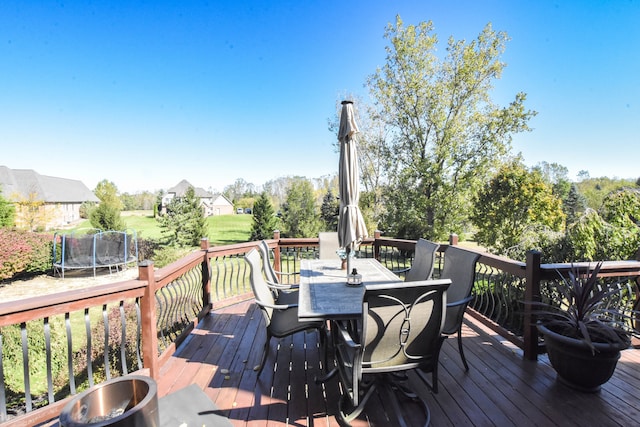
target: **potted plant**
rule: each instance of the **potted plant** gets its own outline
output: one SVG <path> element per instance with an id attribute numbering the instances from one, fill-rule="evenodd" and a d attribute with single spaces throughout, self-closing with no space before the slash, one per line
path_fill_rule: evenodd
<path id="1" fill-rule="evenodd" d="M 630 347 L 631 337 L 634 333 L 631 322 L 638 319 L 637 313 L 623 307 L 621 288 L 614 283 L 607 283 L 597 280 L 602 263 L 598 263 L 592 271 L 581 274 L 578 268 L 573 265 L 567 277 L 561 275 L 554 288 L 560 300 L 558 305 L 539 302 L 531 303 L 539 308 L 533 312 L 538 316 L 537 328 L 544 338 L 549 359 L 560 381 L 576 389 L 591 392 L 598 391 L 613 375 L 621 351 Z"/>

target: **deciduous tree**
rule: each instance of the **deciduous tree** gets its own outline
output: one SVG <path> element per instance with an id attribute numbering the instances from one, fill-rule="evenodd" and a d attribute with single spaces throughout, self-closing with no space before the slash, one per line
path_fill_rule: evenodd
<path id="1" fill-rule="evenodd" d="M 122 203 L 118 195 L 118 190 L 115 184 L 107 180 L 103 180 L 97 184 L 94 194 L 101 200 L 97 207 L 91 210 L 89 214 L 91 225 L 96 228 L 103 230 L 122 230 L 126 227 L 121 217 Z"/>
<path id="2" fill-rule="evenodd" d="M 489 23 L 473 41 L 449 39 L 445 58 L 441 60 L 436 54 L 438 43 L 431 21 L 407 26 L 398 16 L 394 25 L 388 25 L 384 36 L 388 41 L 386 62 L 367 82 L 371 95 L 391 133 L 388 150 L 393 167 L 391 175 L 394 179 L 386 192 L 387 232 L 398 237 L 428 237 L 434 239 L 444 238 L 451 232 L 463 232 L 466 224 L 473 194 L 487 180 L 493 169 L 509 151 L 512 135 L 529 129 L 526 122 L 536 113 L 524 108 L 525 93 L 518 93 L 510 104 L 504 107 L 494 104 L 490 96 L 494 80 L 500 78 L 506 63 L 500 61 L 508 38 L 505 32 L 495 32 Z"/>
<path id="3" fill-rule="evenodd" d="M 493 178 L 479 193 L 471 219 L 477 228 L 475 238 L 478 243 L 492 249 L 498 253 L 503 254 L 505 250 L 518 244 L 527 228 L 544 226 L 554 231 L 563 231 L 565 215 L 562 210 L 562 204 L 559 198 L 552 194 L 552 189 L 542 178 L 538 171 L 528 171 L 523 164 L 516 160 L 503 166 Z"/>

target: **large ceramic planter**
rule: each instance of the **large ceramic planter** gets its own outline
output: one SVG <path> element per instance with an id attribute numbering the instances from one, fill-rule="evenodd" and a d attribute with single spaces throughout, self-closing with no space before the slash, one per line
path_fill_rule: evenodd
<path id="1" fill-rule="evenodd" d="M 584 341 L 558 334 L 539 324 L 537 329 L 543 334 L 550 363 L 556 371 L 560 381 L 577 390 L 588 392 L 595 392 L 599 390 L 602 384 L 606 383 L 613 374 L 620 356 L 620 351 L 628 348 L 628 344 L 619 345 L 594 343 L 596 349 L 595 356 Z"/>

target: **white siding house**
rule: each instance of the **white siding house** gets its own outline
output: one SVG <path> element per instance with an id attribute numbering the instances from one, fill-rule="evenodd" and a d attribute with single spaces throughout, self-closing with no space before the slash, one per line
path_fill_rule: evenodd
<path id="1" fill-rule="evenodd" d="M 195 194 L 200 200 L 200 204 L 206 217 L 214 215 L 225 215 L 233 213 L 233 205 L 224 195 L 220 194 L 215 195 L 199 187 L 195 187 L 185 180 L 183 180 L 175 186 L 167 190 L 167 192 L 162 199 L 162 206 L 160 212 L 162 213 L 166 212 L 167 205 L 175 198 L 183 197 L 189 187 L 193 187 Z"/>

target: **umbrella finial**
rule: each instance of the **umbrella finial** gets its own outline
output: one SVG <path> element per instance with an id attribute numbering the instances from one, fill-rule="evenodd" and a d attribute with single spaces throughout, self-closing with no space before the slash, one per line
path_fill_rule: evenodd
<path id="1" fill-rule="evenodd" d="M 344 100 L 340 103 L 342 104 L 340 105 L 353 104 L 353 101 L 349 100 Z"/>

